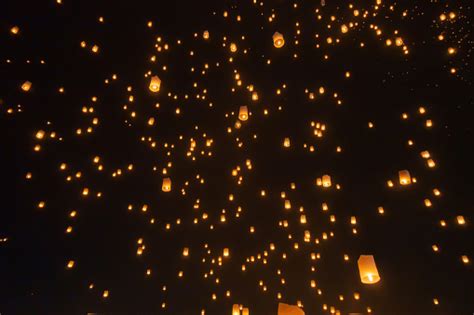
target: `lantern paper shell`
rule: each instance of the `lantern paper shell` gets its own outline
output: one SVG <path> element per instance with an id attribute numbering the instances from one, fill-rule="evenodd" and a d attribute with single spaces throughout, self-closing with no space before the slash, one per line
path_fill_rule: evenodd
<path id="1" fill-rule="evenodd" d="M 279 48 L 283 47 L 285 43 L 284 38 L 282 34 L 278 32 L 275 32 L 273 35 L 273 41 L 274 47 Z"/>
<path id="2" fill-rule="evenodd" d="M 247 106 L 240 106 L 239 111 L 239 116 L 238 116 L 241 121 L 245 121 L 248 120 L 248 110 Z"/>
<path id="3" fill-rule="evenodd" d="M 30 81 L 26 81 L 21 85 L 21 89 L 25 92 L 27 92 L 31 89 L 32 83 Z"/>
<path id="4" fill-rule="evenodd" d="M 162 190 L 163 192 L 167 192 L 171 191 L 171 179 L 169 178 L 164 178 L 162 184 Z"/>
<path id="5" fill-rule="evenodd" d="M 380 281 L 380 277 L 377 269 L 373 255 L 361 255 L 358 260 L 358 265 L 361 282 L 365 284 L 372 284 L 376 283 Z"/>
<path id="6" fill-rule="evenodd" d="M 233 304 L 232 309 L 232 315 L 240 315 L 240 309 L 238 304 Z"/>
<path id="7" fill-rule="evenodd" d="M 322 186 L 325 187 L 330 187 L 332 185 L 331 181 L 331 177 L 328 175 L 323 175 L 322 178 Z"/>
<path id="8" fill-rule="evenodd" d="M 399 181 L 401 185 L 409 185 L 411 182 L 411 178 L 410 174 L 408 170 L 402 170 L 400 171 L 399 172 Z"/>
<path id="9" fill-rule="evenodd" d="M 157 76 L 153 76 L 151 79 L 149 87 L 150 91 L 156 93 L 160 91 L 161 83 L 161 81 L 159 77 Z"/>
<path id="10" fill-rule="evenodd" d="M 249 315 L 250 313 L 248 308 L 243 308 L 242 311 L 242 315 Z"/>
<path id="11" fill-rule="evenodd" d="M 278 315 L 305 315 L 305 312 L 298 307 L 299 306 L 290 305 L 283 303 L 279 303 L 278 306 Z"/>

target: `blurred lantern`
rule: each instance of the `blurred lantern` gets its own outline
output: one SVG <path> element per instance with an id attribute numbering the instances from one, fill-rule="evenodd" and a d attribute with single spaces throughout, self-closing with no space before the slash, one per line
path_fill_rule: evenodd
<path id="1" fill-rule="evenodd" d="M 279 48 L 283 47 L 285 43 L 284 39 L 282 34 L 278 32 L 275 32 L 273 35 L 273 41 L 274 47 Z"/>
<path id="2" fill-rule="evenodd" d="M 188 257 L 189 255 L 189 249 L 190 248 L 186 247 L 184 249 L 183 247 L 183 251 L 182 255 L 185 257 Z"/>
<path id="3" fill-rule="evenodd" d="M 322 186 L 325 187 L 330 187 L 331 185 L 331 177 L 328 175 L 323 175 L 322 178 Z"/>
<path id="4" fill-rule="evenodd" d="M 465 224 L 465 220 L 464 216 L 460 215 L 459 214 L 456 218 L 457 222 L 459 225 L 463 225 Z"/>
<path id="5" fill-rule="evenodd" d="M 237 50 L 237 45 L 235 43 L 231 43 L 230 46 L 230 51 L 232 52 L 236 52 Z"/>
<path id="6" fill-rule="evenodd" d="M 228 257 L 229 255 L 229 248 L 224 248 L 223 251 L 223 255 L 224 257 Z"/>
<path id="7" fill-rule="evenodd" d="M 207 40 L 207 38 L 208 40 L 210 36 L 209 31 L 207 31 L 207 30 L 203 32 L 203 38 Z"/>
<path id="8" fill-rule="evenodd" d="M 233 304 L 232 309 L 232 315 L 240 315 L 240 309 L 238 304 Z"/>
<path id="9" fill-rule="evenodd" d="M 155 93 L 160 91 L 161 83 L 161 81 L 159 77 L 157 76 L 153 76 L 151 79 L 149 87 L 150 91 Z"/>
<path id="10" fill-rule="evenodd" d="M 360 274 L 361 282 L 365 284 L 372 284 L 376 283 L 381 280 L 375 263 L 374 258 L 372 255 L 361 255 L 358 260 L 359 274 Z"/>
<path id="11" fill-rule="evenodd" d="M 287 148 L 291 146 L 289 145 L 291 145 L 290 138 L 286 137 L 287 138 L 284 138 L 283 146 Z"/>
<path id="12" fill-rule="evenodd" d="M 21 89 L 25 92 L 27 92 L 31 89 L 32 83 L 30 81 L 26 81 L 21 85 Z"/>
<path id="13" fill-rule="evenodd" d="M 278 315 L 305 315 L 305 312 L 298 307 L 299 306 L 290 305 L 283 303 L 279 303 L 278 306 Z"/>
<path id="14" fill-rule="evenodd" d="M 247 308 L 243 308 L 242 311 L 242 315 L 249 315 L 250 313 L 249 314 L 249 309 Z"/>
<path id="15" fill-rule="evenodd" d="M 241 121 L 245 121 L 248 120 L 248 110 L 247 106 L 240 106 L 239 111 L 239 116 L 238 116 Z"/>
<path id="16" fill-rule="evenodd" d="M 400 171 L 399 172 L 399 181 L 401 185 L 407 185 L 411 183 L 411 178 L 410 174 L 408 170 L 402 170 Z"/>
<path id="17" fill-rule="evenodd" d="M 162 184 L 162 190 L 163 192 L 167 192 L 171 191 L 171 179 L 167 177 L 168 178 L 164 178 Z"/>

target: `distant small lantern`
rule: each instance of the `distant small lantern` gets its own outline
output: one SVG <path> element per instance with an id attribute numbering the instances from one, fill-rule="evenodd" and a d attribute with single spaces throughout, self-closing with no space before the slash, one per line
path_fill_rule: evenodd
<path id="1" fill-rule="evenodd" d="M 184 257 L 188 257 L 189 255 L 189 249 L 190 248 L 186 247 L 184 248 L 183 249 L 183 253 L 182 253 Z"/>
<path id="2" fill-rule="evenodd" d="M 273 35 L 273 41 L 274 47 L 279 48 L 283 47 L 285 43 L 284 38 L 282 34 L 278 32 L 275 32 Z"/>
<path id="3" fill-rule="evenodd" d="M 32 83 L 30 81 L 26 81 L 21 85 L 21 89 L 25 92 L 27 92 L 31 89 Z"/>
<path id="4" fill-rule="evenodd" d="M 459 214 L 456 218 L 458 224 L 461 225 L 465 225 L 466 221 L 465 223 L 465 219 L 464 216 L 460 215 Z"/>
<path id="5" fill-rule="evenodd" d="M 286 137 L 287 138 L 284 138 L 283 146 L 287 148 L 288 148 L 292 145 L 291 144 L 290 138 Z"/>
<path id="6" fill-rule="evenodd" d="M 207 38 L 208 40 L 210 36 L 209 31 L 205 30 L 203 33 L 203 38 L 207 40 Z"/>
<path id="7" fill-rule="evenodd" d="M 399 172 L 399 181 L 401 185 L 409 185 L 411 182 L 411 178 L 410 174 L 408 170 L 402 170 L 400 171 Z"/>
<path id="8" fill-rule="evenodd" d="M 285 200 L 284 207 L 284 208 L 288 210 L 291 209 L 291 204 L 290 200 Z"/>
<path id="9" fill-rule="evenodd" d="M 161 81 L 159 77 L 157 76 L 153 76 L 151 79 L 149 87 L 150 91 L 155 93 L 160 91 L 161 83 Z"/>
<path id="10" fill-rule="evenodd" d="M 230 46 L 230 51 L 233 53 L 237 51 L 237 45 L 235 43 L 231 43 Z"/>
<path id="11" fill-rule="evenodd" d="M 240 315 L 240 308 L 238 304 L 233 304 L 232 309 L 232 315 Z"/>
<path id="12" fill-rule="evenodd" d="M 365 284 L 372 284 L 376 283 L 380 281 L 380 277 L 375 262 L 373 255 L 361 255 L 358 260 L 359 274 L 360 274 L 361 282 Z"/>
<path id="13" fill-rule="evenodd" d="M 224 257 L 228 257 L 229 255 L 229 248 L 224 248 L 223 251 L 223 255 Z"/>
<path id="14" fill-rule="evenodd" d="M 332 185 L 331 180 L 331 179 L 330 175 L 323 175 L 322 178 L 322 186 L 325 187 L 330 187 Z"/>
<path id="15" fill-rule="evenodd" d="M 171 190 L 171 179 L 169 178 L 164 178 L 162 184 L 162 191 L 165 192 L 170 192 Z"/>
<path id="16" fill-rule="evenodd" d="M 241 121 L 245 121 L 248 120 L 248 110 L 247 106 L 240 106 L 239 111 L 239 116 L 238 116 Z"/>

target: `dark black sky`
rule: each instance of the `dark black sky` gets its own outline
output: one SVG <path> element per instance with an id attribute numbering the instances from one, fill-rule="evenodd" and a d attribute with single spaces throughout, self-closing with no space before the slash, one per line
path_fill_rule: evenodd
<path id="1" fill-rule="evenodd" d="M 327 1 L 323 9 L 317 1 L 267 1 L 261 6 L 250 1 L 114 1 L 64 0 L 60 6 L 53 0 L 6 1 L 0 3 L 0 151 L 3 168 L 2 203 L 0 218 L 0 290 L 0 314 L 8 314 L 196 314 L 231 314 L 232 303 L 248 306 L 251 314 L 277 314 L 278 292 L 286 304 L 303 303 L 306 314 L 329 314 L 322 305 L 333 306 L 343 314 L 354 312 L 380 314 L 470 314 L 474 313 L 473 284 L 473 128 L 471 8 L 468 1 L 411 1 L 396 3 L 387 1 L 376 11 L 372 1 L 353 3 L 361 12 L 370 11 L 368 18 L 355 17 L 345 1 Z M 361 285 L 356 260 L 362 254 L 374 255 L 382 281 L 373 285 Z M 385 40 L 397 29 L 410 53 L 404 56 L 401 47 L 386 47 Z M 234 128 L 237 110 L 246 104 L 252 114 L 239 130 Z M 162 78 L 161 92 L 154 94 L 148 90 L 147 71 Z M 418 182 L 406 187 L 398 186 L 398 171 L 408 169 Z M 334 185 L 327 190 L 315 185 L 316 178 L 330 173 Z M 287 40 L 283 49 L 273 48 L 271 37 L 278 30 Z M 314 137 L 310 121 L 326 124 L 323 138 Z M 246 258 L 269 252 L 268 263 L 247 263 Z M 210 261 L 219 257 L 226 246 L 232 251 L 221 267 Z M 197 141 L 196 162 L 186 156 L 191 138 Z M 429 169 L 420 152 L 428 149 L 437 165 Z M 172 178 L 172 192 L 161 192 L 162 177 Z M 340 24 L 359 23 L 346 34 L 340 34 Z M 440 13 L 456 12 L 455 19 L 439 22 Z M 231 173 L 239 165 L 243 183 L 239 186 Z M 246 87 L 252 84 L 260 98 L 254 103 Z M 136 254 L 139 237 L 147 246 L 142 257 Z M 290 211 L 283 209 L 282 190 L 293 205 Z M 76 129 L 93 126 L 92 134 L 77 136 Z M 299 225 L 299 207 L 303 207 L 308 223 Z M 357 235 L 353 235 L 349 217 L 357 216 Z M 170 50 L 156 51 L 157 36 Z M 28 79 L 33 87 L 27 94 L 19 88 Z M 100 155 L 104 170 L 99 172 L 93 158 Z M 303 242 L 304 230 L 311 231 L 312 243 Z M 384 32 L 379 38 L 369 24 L 378 25 Z M 291 137 L 291 149 L 282 148 L 283 138 Z M 229 53 L 230 42 L 238 43 L 238 53 Z M 35 139 L 36 131 L 45 130 L 47 139 Z M 190 258 L 181 257 L 183 247 L 190 247 Z M 339 44 L 327 44 L 326 37 L 341 39 Z M 466 225 L 456 224 L 457 215 L 464 215 Z M 305 88 L 316 94 L 316 101 L 309 100 Z M 83 106 L 95 108 L 92 114 L 81 113 Z M 320 253 L 321 259 L 312 262 L 309 253 Z M 154 138 L 156 149 L 140 138 Z M 236 86 L 235 72 L 241 75 L 242 87 Z M 203 30 L 210 31 L 210 41 L 202 40 Z M 448 46 L 458 49 L 454 57 L 447 54 Z M 95 43 L 101 48 L 97 55 L 89 50 Z M 290 224 L 288 230 L 277 225 L 284 219 Z M 90 189 L 89 197 L 80 196 L 84 186 Z M 20 33 L 12 36 L 10 28 L 18 25 Z M 309 285 L 315 279 L 322 295 Z M 155 126 L 147 126 L 148 117 L 155 117 Z M 225 208 L 227 223 L 218 222 Z M 433 207 L 424 207 L 425 198 L 432 200 Z M 432 129 L 424 126 L 428 118 L 434 122 Z M 65 181 L 80 171 L 82 178 Z M 383 216 L 376 212 L 380 205 L 387 211 Z M 385 183 L 391 179 L 396 185 L 390 190 Z M 37 207 L 39 200 L 47 202 L 43 210 Z M 320 210 L 323 202 L 329 205 L 329 212 Z M 461 255 L 469 256 L 469 264 L 462 263 Z M 70 259 L 75 262 L 73 269 L 65 268 Z M 335 233 L 323 242 L 322 233 Z M 214 140 L 211 148 L 204 145 L 208 138 Z M 124 175 L 111 177 L 119 167 Z M 435 188 L 440 189 L 442 197 L 432 195 Z M 441 249 L 437 254 L 431 250 L 434 243 Z M 100 120 L 97 126 L 90 124 L 94 116 Z M 38 142 L 42 148 L 39 153 L 32 150 Z M 268 290 L 264 293 L 258 281 L 262 280 Z M 361 300 L 353 300 L 354 291 L 360 293 Z M 315 145 L 313 154 L 303 145 Z M 68 164 L 65 171 L 58 170 L 62 162 Z M 243 209 L 239 218 L 234 217 L 239 206 Z M 426 109 L 424 116 L 418 113 L 420 105 Z M 246 168 L 246 160 L 251 159 L 252 170 Z M 70 211 L 77 210 L 76 218 L 69 218 Z M 274 243 L 277 249 L 270 252 L 268 244 Z M 318 93 L 319 86 L 326 88 L 323 96 Z M 192 209 L 198 198 L 200 209 Z M 205 63 L 210 68 L 201 76 Z M 277 19 L 268 23 L 273 12 Z M 148 212 L 139 210 L 146 203 Z M 268 196 L 259 196 L 263 188 Z M 73 233 L 64 233 L 72 225 Z M 108 299 L 101 296 L 108 289 Z M 442 33 L 445 41 L 436 39 Z"/>

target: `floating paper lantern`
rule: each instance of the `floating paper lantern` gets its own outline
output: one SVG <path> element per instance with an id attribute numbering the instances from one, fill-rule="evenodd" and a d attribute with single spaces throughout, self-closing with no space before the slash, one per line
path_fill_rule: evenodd
<path id="1" fill-rule="evenodd" d="M 224 257 L 228 257 L 229 255 L 229 248 L 224 248 L 223 251 L 223 255 Z"/>
<path id="2" fill-rule="evenodd" d="M 230 51 L 234 53 L 235 52 L 237 51 L 237 45 L 235 43 L 231 43 L 230 46 Z"/>
<path id="3" fill-rule="evenodd" d="M 26 81 L 21 85 L 21 89 L 25 92 L 27 92 L 31 89 L 32 83 L 30 81 Z"/>
<path id="4" fill-rule="evenodd" d="M 18 34 L 20 30 L 18 26 L 13 26 L 10 30 L 10 31 L 13 35 L 17 35 Z"/>
<path id="5" fill-rule="evenodd" d="M 273 35 L 273 41 L 274 47 L 279 48 L 283 47 L 285 43 L 284 38 L 282 34 L 278 32 L 275 32 Z"/>
<path id="6" fill-rule="evenodd" d="M 463 225 L 465 224 L 465 220 L 464 216 L 460 215 L 459 214 L 456 218 L 457 222 L 459 225 Z"/>
<path id="7" fill-rule="evenodd" d="M 242 311 L 242 315 L 249 315 L 250 313 L 249 314 L 249 309 L 247 308 L 243 308 Z"/>
<path id="8" fill-rule="evenodd" d="M 162 190 L 163 192 L 167 192 L 171 191 L 171 179 L 169 178 L 164 178 L 162 184 Z"/>
<path id="9" fill-rule="evenodd" d="M 287 148 L 291 146 L 291 143 L 290 138 L 286 137 L 287 138 L 284 138 L 283 146 Z"/>
<path id="10" fill-rule="evenodd" d="M 238 304 L 233 304 L 232 309 L 232 315 L 240 315 L 240 309 Z"/>
<path id="11" fill-rule="evenodd" d="M 186 247 L 184 249 L 183 247 L 183 251 L 182 255 L 185 257 L 188 257 L 189 255 L 189 249 L 190 248 Z"/>
<path id="12" fill-rule="evenodd" d="M 283 303 L 279 303 L 278 306 L 278 315 L 305 315 L 305 312 L 298 307 L 299 306 L 290 305 Z"/>
<path id="13" fill-rule="evenodd" d="M 400 171 L 399 172 L 399 181 L 401 185 L 407 185 L 411 183 L 411 178 L 410 174 L 408 170 L 402 170 Z"/>
<path id="14" fill-rule="evenodd" d="M 238 116 L 241 121 L 245 121 L 248 120 L 248 110 L 247 106 L 240 106 L 239 111 L 239 116 Z"/>
<path id="15" fill-rule="evenodd" d="M 358 260 L 359 274 L 360 274 L 361 282 L 365 284 L 372 284 L 376 283 L 381 280 L 377 269 L 373 255 L 361 255 Z"/>
<path id="16" fill-rule="evenodd" d="M 153 76 L 151 79 L 149 87 L 150 91 L 155 93 L 160 91 L 161 83 L 161 81 L 159 77 L 157 76 Z"/>
<path id="17" fill-rule="evenodd" d="M 325 187 L 330 187 L 331 185 L 331 177 L 328 175 L 323 175 L 322 178 L 322 186 Z"/>
<path id="18" fill-rule="evenodd" d="M 208 40 L 210 36 L 209 31 L 207 31 L 207 30 L 203 32 L 203 38 L 207 40 L 207 38 Z"/>
<path id="19" fill-rule="evenodd" d="M 288 210 L 291 209 L 291 201 L 289 200 L 285 200 L 284 207 L 284 208 Z"/>

